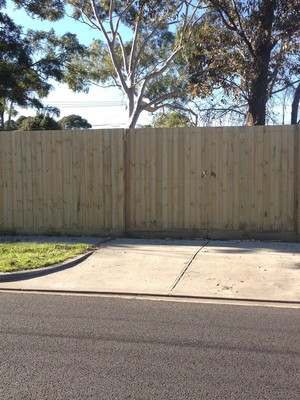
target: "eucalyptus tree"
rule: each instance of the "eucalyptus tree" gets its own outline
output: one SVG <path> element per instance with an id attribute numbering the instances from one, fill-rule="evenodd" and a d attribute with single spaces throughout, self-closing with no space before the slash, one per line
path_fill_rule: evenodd
<path id="1" fill-rule="evenodd" d="M 55 0 L 50 0 L 52 7 L 38 8 L 38 0 L 14 0 L 17 5 L 24 8 L 30 13 L 36 14 L 45 19 L 49 11 L 49 19 L 57 19 L 62 17 L 65 12 L 80 23 L 94 29 L 98 36 L 95 41 L 91 44 L 88 57 L 77 57 L 69 68 L 66 81 L 74 91 L 88 90 L 90 83 L 107 86 L 115 86 L 121 90 L 126 101 L 128 117 L 128 127 L 134 127 L 143 111 L 154 112 L 162 108 L 179 108 L 184 109 L 189 97 L 186 93 L 187 83 L 185 73 L 180 61 L 180 53 L 184 33 L 194 24 L 200 11 L 202 1 L 190 0 L 68 0 L 63 1 Z"/>
<path id="2" fill-rule="evenodd" d="M 69 85 L 75 89 L 81 89 L 91 81 L 95 83 L 118 87 L 122 91 L 127 105 L 128 121 L 128 127 L 135 127 L 139 117 L 143 111 L 154 112 L 162 108 L 183 108 L 188 99 L 186 92 L 186 78 L 185 71 L 181 67 L 179 58 L 184 32 L 194 24 L 196 18 L 198 2 L 167 0 L 149 0 L 99 1 L 93 0 L 84 2 L 73 0 L 66 2 L 73 6 L 73 18 L 88 25 L 100 33 L 100 38 L 93 43 L 90 48 L 90 57 L 73 64 L 69 77 Z"/>
<path id="3" fill-rule="evenodd" d="M 246 124 L 251 125 L 265 125 L 267 105 L 273 94 L 284 90 L 298 80 L 293 71 L 295 64 L 299 63 L 300 41 L 300 0 L 206 0 L 207 9 L 204 17 L 201 21 L 187 37 L 185 51 L 185 56 L 189 64 L 190 80 L 190 90 L 193 96 L 205 97 L 212 94 L 214 90 L 222 90 L 224 94 L 223 99 L 226 103 L 226 96 L 233 96 L 237 110 L 241 111 L 239 106 L 246 104 Z M 229 109 L 234 109 L 232 102 Z"/>

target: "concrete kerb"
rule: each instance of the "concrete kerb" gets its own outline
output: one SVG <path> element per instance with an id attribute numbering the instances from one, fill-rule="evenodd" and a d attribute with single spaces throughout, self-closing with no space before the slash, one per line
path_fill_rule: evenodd
<path id="1" fill-rule="evenodd" d="M 68 269 L 77 265 L 84 261 L 94 253 L 96 249 L 80 255 L 71 259 L 66 260 L 66 261 L 49 266 L 31 270 L 27 270 L 14 272 L 0 273 L 0 282 L 12 282 L 30 279 L 43 276 Z M 98 246 L 109 241 L 113 240 L 113 238 L 109 237 L 107 238 L 95 238 L 91 244 Z M 6 241 L 12 240 L 13 241 L 31 241 L 32 237 L 29 236 L 23 239 L 20 237 L 5 237 Z M 60 239 L 50 237 L 51 241 L 55 242 L 72 243 L 69 241 L 72 239 L 64 238 L 58 238 Z M 48 238 L 43 237 L 39 240 L 34 236 L 34 240 L 38 242 L 49 242 Z M 77 237 L 79 238 L 75 238 L 75 242 L 87 242 L 82 238 Z M 74 242 L 74 237 L 71 241 Z M 5 240 L 0 240 L 1 243 Z M 89 237 L 89 243 L 91 240 Z"/>
<path id="2" fill-rule="evenodd" d="M 0 288 L 0 292 L 30 293 L 35 294 L 63 295 L 78 296 L 88 296 L 122 298 L 145 300 L 153 300 L 160 301 L 158 300 L 171 301 L 181 301 L 210 303 L 234 305 L 257 306 L 300 308 L 300 301 L 273 300 L 249 298 L 227 297 L 210 296 L 178 295 L 170 293 L 163 294 L 151 293 L 129 292 L 94 291 L 83 290 L 53 289 L 31 289 L 9 288 Z"/>

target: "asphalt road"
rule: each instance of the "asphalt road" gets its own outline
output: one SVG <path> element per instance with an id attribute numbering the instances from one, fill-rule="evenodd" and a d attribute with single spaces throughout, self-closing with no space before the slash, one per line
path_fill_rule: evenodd
<path id="1" fill-rule="evenodd" d="M 92 297 L 12 293 L 0 293 L 0 336 L 1 340 L 0 365 L 0 396 L 1 400 L 14 399 L 56 399 L 173 399 L 256 399 L 300 399 L 300 309 L 218 305 Z"/>

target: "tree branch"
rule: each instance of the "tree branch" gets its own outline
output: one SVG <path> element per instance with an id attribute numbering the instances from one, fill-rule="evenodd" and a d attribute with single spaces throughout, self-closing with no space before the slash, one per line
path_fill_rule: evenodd
<path id="1" fill-rule="evenodd" d="M 161 24 L 161 22 L 155 25 L 155 26 L 152 30 L 146 37 L 138 51 L 134 62 L 130 72 L 130 78 L 132 82 L 133 82 L 140 59 L 141 55 L 152 36 L 154 35 L 158 28 Z M 137 33 L 135 39 L 135 47 L 137 46 L 138 32 Z"/>
<path id="2" fill-rule="evenodd" d="M 153 100 L 148 103 L 143 103 L 144 109 L 147 111 L 153 112 L 153 105 L 154 107 L 154 108 L 157 107 L 158 103 L 160 103 L 167 99 L 178 96 L 178 95 L 182 94 L 182 90 L 178 90 L 176 91 L 170 92 L 160 96 L 157 98 Z M 155 112 L 155 108 L 154 110 Z"/>
<path id="3" fill-rule="evenodd" d="M 125 71 L 128 77 L 129 73 L 128 60 L 127 58 L 125 48 L 121 35 L 117 31 L 116 36 L 118 39 L 120 46 L 122 54 L 123 62 L 124 71 Z"/>
<path id="4" fill-rule="evenodd" d="M 272 92 L 272 95 L 279 93 L 285 90 L 290 87 L 293 87 L 294 84 L 296 84 L 300 83 L 300 79 L 297 80 L 292 82 L 290 82 L 284 86 L 279 89 L 276 89 L 278 90 Z"/>
<path id="5" fill-rule="evenodd" d="M 108 46 L 109 51 L 112 62 L 117 74 L 120 81 L 122 87 L 125 92 L 128 93 L 128 87 L 122 74 L 121 68 L 119 64 L 118 63 L 114 48 L 113 43 L 109 38 L 108 33 L 105 29 L 105 28 L 97 13 L 96 7 L 95 4 L 95 0 L 90 0 L 90 1 L 94 15 L 99 25 L 99 29 L 101 32 Z"/>
<path id="6" fill-rule="evenodd" d="M 177 53 L 179 52 L 180 48 L 175 48 L 175 49 L 172 53 L 164 63 L 162 67 L 158 70 L 154 70 L 151 74 L 151 71 L 146 78 L 145 78 L 140 91 L 139 99 L 143 97 L 146 87 L 146 86 L 148 83 L 150 81 L 163 74 L 173 60 Z"/>
<path id="7" fill-rule="evenodd" d="M 136 21 L 134 32 L 131 48 L 129 59 L 129 74 L 128 78 L 130 79 L 131 83 L 134 81 L 135 73 L 137 67 L 137 63 L 135 62 L 133 67 L 133 61 L 137 46 L 139 32 L 141 20 L 138 17 L 137 23 Z"/>
<path id="8" fill-rule="evenodd" d="M 238 20 L 239 26 L 237 25 L 235 21 L 230 15 L 226 9 L 225 6 L 220 5 L 220 2 L 218 1 L 213 0 L 209 0 L 210 2 L 215 8 L 219 14 L 223 22 L 228 29 L 237 33 L 241 38 L 244 42 L 248 48 L 251 55 L 254 57 L 255 55 L 254 49 L 243 28 L 240 15 L 235 1 L 233 0 L 232 1 L 234 5 L 233 9 Z M 226 19 L 227 17 L 228 21 Z"/>

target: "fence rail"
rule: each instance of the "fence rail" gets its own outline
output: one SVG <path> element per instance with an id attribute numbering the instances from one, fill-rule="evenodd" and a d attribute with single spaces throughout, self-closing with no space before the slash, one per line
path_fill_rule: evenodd
<path id="1" fill-rule="evenodd" d="M 0 132 L 0 233 L 53 234 L 57 233 L 80 234 L 151 236 L 232 238 L 253 238 L 299 240 L 299 220 L 299 126 L 286 126 L 205 128 L 192 128 L 117 130 Z"/>

